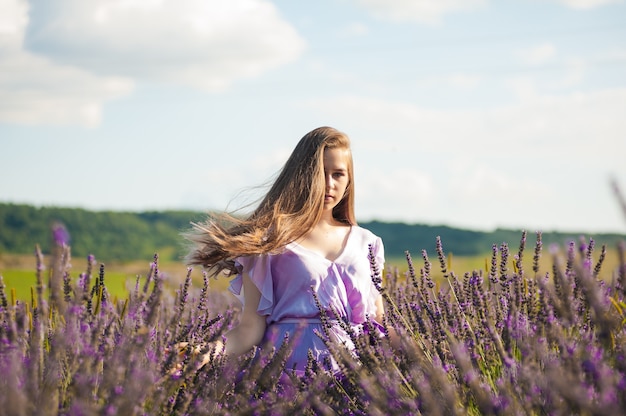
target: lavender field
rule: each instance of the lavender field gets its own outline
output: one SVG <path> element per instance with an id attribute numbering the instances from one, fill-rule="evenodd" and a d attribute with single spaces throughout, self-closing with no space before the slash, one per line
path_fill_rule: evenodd
<path id="1" fill-rule="evenodd" d="M 167 276 L 160 272 L 157 257 L 125 299 L 112 298 L 107 291 L 106 270 L 90 256 L 86 270 L 71 271 L 70 247 L 60 244 L 48 259 L 37 253 L 37 283 L 30 302 L 14 301 L 0 280 L 0 413 L 7 415 L 255 415 L 268 414 L 373 415 L 414 414 L 437 415 L 626 415 L 626 266 L 624 245 L 619 245 L 619 267 L 610 270 L 602 268 L 608 247 L 595 247 L 594 241 L 581 239 L 564 246 L 543 248 L 540 233 L 528 239 L 524 232 L 513 248 L 505 243 L 492 246 L 492 257 L 482 270 L 468 270 L 462 273 L 450 270 L 442 240 L 436 239 L 436 253 L 406 253 L 407 272 L 372 264 L 372 278 L 385 299 L 388 321 L 384 323 L 387 331 L 400 334 L 399 344 L 392 347 L 388 337 L 352 333 L 355 354 L 326 339 L 343 374 L 330 374 L 312 359 L 302 379 L 283 371 L 286 350 L 261 351 L 230 362 L 220 355 L 196 372 L 197 355 L 186 355 L 183 372 L 173 372 L 177 355 L 176 342 L 190 341 L 190 348 L 215 339 L 237 321 L 239 310 L 227 294 L 210 290 L 207 275 L 201 288 L 192 287 L 190 273 L 174 297 L 165 290 Z M 551 258 L 551 271 L 540 272 L 541 256 Z M 433 279 L 434 269 L 443 275 L 443 280 Z"/>

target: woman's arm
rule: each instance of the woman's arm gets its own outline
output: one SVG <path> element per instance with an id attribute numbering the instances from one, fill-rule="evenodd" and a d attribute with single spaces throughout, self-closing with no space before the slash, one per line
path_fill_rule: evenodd
<path id="1" fill-rule="evenodd" d="M 231 357 L 237 357 L 247 352 L 262 341 L 266 327 L 266 321 L 265 316 L 259 315 L 257 311 L 261 296 L 260 291 L 252 281 L 247 273 L 242 273 L 244 300 L 243 310 L 238 325 L 234 328 L 224 334 L 221 339 L 213 342 L 208 345 L 208 352 L 204 354 L 197 368 L 200 369 L 205 365 L 214 357 L 222 353 Z M 182 343 L 178 346 L 186 347 L 188 343 Z"/>
<path id="2" fill-rule="evenodd" d="M 221 341 L 216 341 L 216 352 L 218 353 L 222 351 L 229 356 L 238 356 L 245 353 L 262 341 L 266 328 L 266 316 L 258 315 L 257 310 L 261 297 L 260 291 L 252 281 L 248 274 L 244 272 L 242 275 L 245 302 L 239 324 L 223 336 L 226 340 L 225 346 Z"/>

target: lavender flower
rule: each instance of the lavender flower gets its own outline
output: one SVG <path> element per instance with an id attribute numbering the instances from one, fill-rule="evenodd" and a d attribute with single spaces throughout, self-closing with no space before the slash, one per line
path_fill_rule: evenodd
<path id="1" fill-rule="evenodd" d="M 626 351 L 624 246 L 618 247 L 619 269 L 604 271 L 600 268 L 608 249 L 604 248 L 593 268 L 594 242 L 553 248 L 551 273 L 539 274 L 542 245 L 539 232 L 533 255 L 533 276 L 526 276 L 523 269 L 525 233 L 509 270 L 508 243 L 492 246 L 492 259 L 485 262 L 485 270 L 473 270 L 457 275 L 450 269 L 441 240 L 437 238 L 437 251 L 444 278 L 432 274 L 425 250 L 420 280 L 407 253 L 408 279 L 399 272 L 386 272 L 384 282 L 381 271 L 370 253 L 372 280 L 383 296 L 386 312 L 382 330 L 368 319 L 360 332 L 339 320 L 355 347 L 353 354 L 329 336 L 322 335 L 339 372 L 330 372 L 330 357 L 318 360 L 310 353 L 305 375 L 294 375 L 284 367 L 293 339 L 277 340 L 281 347 L 257 350 L 232 361 L 218 356 L 197 371 L 197 356 L 189 355 L 183 359 L 184 368 L 173 378 L 171 374 L 178 352 L 170 348 L 184 338 L 194 346 L 217 339 L 236 322 L 241 311 L 208 285 L 208 278 L 203 274 L 202 287 L 195 288 L 190 269 L 181 285 L 159 271 L 158 255 L 151 262 L 143 287 L 138 283 L 125 299 L 115 301 L 107 292 L 107 272 L 102 264 L 96 277 L 92 279 L 93 255 L 78 279 L 70 279 L 69 251 L 53 250 L 50 272 L 58 271 L 63 285 L 62 296 L 53 302 L 43 278 L 43 254 L 37 250 L 37 280 L 30 302 L 8 300 L 0 278 L 0 407 L 7 414 L 261 414 L 436 414 L 445 415 L 492 414 L 626 414 Z M 323 316 L 327 328 L 336 316 Z"/>
<path id="2" fill-rule="evenodd" d="M 70 243 L 70 235 L 65 225 L 59 222 L 55 222 L 52 226 L 52 235 L 54 243 L 58 246 L 68 246 Z"/>

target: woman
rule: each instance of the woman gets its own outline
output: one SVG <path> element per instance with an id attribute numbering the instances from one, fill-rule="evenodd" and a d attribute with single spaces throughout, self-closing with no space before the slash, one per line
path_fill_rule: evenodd
<path id="1" fill-rule="evenodd" d="M 188 238 L 196 245 L 188 257 L 188 264 L 204 266 L 216 273 L 225 270 L 236 274 L 228 289 L 244 303 L 239 325 L 224 335 L 225 342 L 217 341 L 203 359 L 203 363 L 207 362 L 211 353 L 224 353 L 229 356 L 238 356 L 247 352 L 256 345 L 275 345 L 278 349 L 287 333 L 293 348 L 285 367 L 301 374 L 306 366 L 309 350 L 319 363 L 332 362 L 328 349 L 317 333 L 324 333 L 320 318 L 320 306 L 334 323 L 328 333 L 351 349 L 350 339 L 335 320 L 346 318 L 357 332 L 368 317 L 382 323 L 383 309 L 382 298 L 372 284 L 368 249 L 370 245 L 380 268 L 384 263 L 384 253 L 381 239 L 356 224 L 354 212 L 354 176 L 349 137 L 331 127 L 320 127 L 306 134 L 299 142 L 267 194 L 253 213 L 246 219 L 228 218 L 228 223 L 212 221 L 196 226 Z"/>

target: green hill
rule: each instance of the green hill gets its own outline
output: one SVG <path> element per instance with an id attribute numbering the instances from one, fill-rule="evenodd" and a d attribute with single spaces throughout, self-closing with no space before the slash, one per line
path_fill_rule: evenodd
<path id="1" fill-rule="evenodd" d="M 408 250 L 412 253 L 413 257 L 420 255 L 422 249 L 426 249 L 430 256 L 435 254 L 437 236 L 441 236 L 444 252 L 462 256 L 472 256 L 489 252 L 493 244 L 499 245 L 506 242 L 512 250 L 518 250 L 523 230 L 507 229 L 497 229 L 491 232 L 476 231 L 449 227 L 418 224 L 392 223 L 374 221 L 362 225 L 378 235 L 384 240 L 386 253 L 390 256 L 396 257 Z M 587 242 L 591 237 L 597 246 L 605 244 L 609 247 L 616 247 L 619 241 L 625 240 L 626 236 L 620 234 L 602 233 L 590 234 L 581 232 L 565 233 L 561 232 L 537 230 L 542 232 L 542 242 L 544 247 L 554 244 L 565 245 L 572 241 L 578 242 L 583 237 Z M 526 246 L 532 250 L 536 240 L 536 230 L 527 230 Z"/>
<path id="2" fill-rule="evenodd" d="M 95 254 L 101 259 L 127 261 L 125 260 L 150 259 L 157 251 L 162 259 L 179 260 L 183 253 L 183 241 L 180 235 L 181 231 L 188 229 L 190 221 L 198 221 L 204 217 L 203 213 L 187 211 L 143 212 L 139 213 L 104 211 L 91 211 L 73 208 L 42 207 L 40 208 L 27 205 L 0 204 L 0 253 L 23 254 L 32 253 L 36 244 L 39 244 L 44 252 L 48 252 L 52 242 L 52 228 L 57 224 L 62 224 L 68 230 L 73 257 Z"/>
<path id="3" fill-rule="evenodd" d="M 136 213 L 129 212 L 95 211 L 74 208 L 36 207 L 28 205 L 0 203 L 0 253 L 28 254 L 33 252 L 35 244 L 39 244 L 44 252 L 48 252 L 52 242 L 52 229 L 55 224 L 63 224 L 68 232 L 73 256 L 85 256 L 95 254 L 101 259 L 109 261 L 125 261 L 151 258 L 157 252 L 163 260 L 178 260 L 184 255 L 184 242 L 179 233 L 188 229 L 191 221 L 200 221 L 205 217 L 205 213 L 194 211 L 156 211 Z M 476 231 L 440 226 L 372 221 L 359 224 L 380 236 L 384 240 L 387 257 L 401 257 L 407 249 L 416 256 L 425 248 L 431 256 L 435 251 L 435 238 L 441 236 L 445 251 L 460 255 L 474 255 L 487 253 L 493 244 L 508 243 L 513 249 L 518 247 L 522 231 L 501 229 L 490 232 Z M 595 239 L 596 245 L 606 244 L 613 248 L 618 241 L 626 239 L 622 234 L 598 234 L 543 232 L 544 245 L 555 243 L 562 245 L 572 240 L 577 240 L 582 236 Z M 534 230 L 529 230 L 527 246 L 534 246 Z"/>

